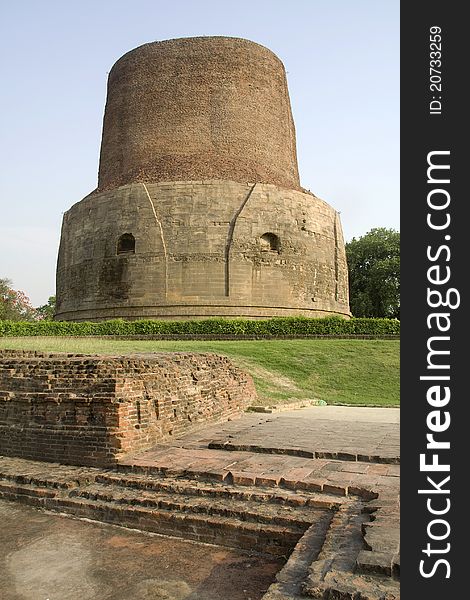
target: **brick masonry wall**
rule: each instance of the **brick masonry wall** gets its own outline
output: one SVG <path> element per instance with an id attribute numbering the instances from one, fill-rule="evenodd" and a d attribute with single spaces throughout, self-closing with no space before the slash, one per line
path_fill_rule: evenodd
<path id="1" fill-rule="evenodd" d="M 106 466 L 114 464 L 124 455 L 147 449 L 159 442 L 208 422 L 226 419 L 237 415 L 257 398 L 251 377 L 234 366 L 229 359 L 212 354 L 176 353 L 118 356 L 99 356 L 73 355 L 4 350 L 0 352 L 0 454 L 77 465 Z"/>
<path id="2" fill-rule="evenodd" d="M 63 320 L 100 320 L 108 318 L 169 318 L 223 316 L 241 316 L 254 318 L 291 315 L 324 316 L 330 314 L 349 315 L 347 266 L 340 220 L 335 210 L 314 195 L 265 184 L 246 184 L 219 180 L 146 184 L 137 183 L 87 197 L 64 214 L 57 270 L 57 318 Z M 118 238 L 127 232 L 135 237 L 135 254 L 117 254 Z M 263 246 L 262 237 L 265 233 L 278 236 L 279 247 L 272 251 Z"/>
<path id="3" fill-rule="evenodd" d="M 152 182 L 180 180 L 223 179 L 241 182 L 252 181 L 276 184 L 283 187 L 299 189 L 295 134 L 284 67 L 281 61 L 267 48 L 248 40 L 215 36 L 177 39 L 145 44 L 127 53 L 115 63 L 109 74 L 99 170 L 99 190 L 103 191 L 134 182 Z"/>

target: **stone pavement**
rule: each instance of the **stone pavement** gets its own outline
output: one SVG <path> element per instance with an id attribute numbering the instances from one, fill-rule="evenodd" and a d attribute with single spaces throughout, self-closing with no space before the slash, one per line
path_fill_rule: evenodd
<path id="1" fill-rule="evenodd" d="M 278 485 L 281 479 L 292 486 L 299 482 L 310 483 L 312 489 L 323 489 L 323 485 L 339 487 L 337 492 L 347 496 L 348 486 L 353 488 L 358 481 L 363 488 L 390 484 L 390 477 L 399 477 L 399 409 L 332 407 L 312 408 L 267 415 L 247 414 L 237 420 L 205 427 L 199 432 L 187 434 L 170 443 L 162 444 L 149 451 L 123 460 L 121 465 L 150 471 L 166 471 L 176 474 L 206 475 L 224 480 L 228 477 L 236 483 Z"/>
<path id="2" fill-rule="evenodd" d="M 110 523 L 246 550 L 251 549 L 269 556 L 283 556 L 286 561 L 262 600 L 302 600 L 310 598 L 333 598 L 341 600 L 393 600 L 399 598 L 399 433 L 398 410 L 339 407 L 314 407 L 307 409 L 266 415 L 246 414 L 237 420 L 207 427 L 126 459 L 115 469 L 95 469 L 57 465 L 0 457 L 0 497 L 22 501 L 37 506 Z M 180 600 L 171 590 L 163 599 Z M 239 597 L 234 592 L 220 598 L 234 600 Z M 189 593 L 180 599 L 200 598 Z M 211 600 L 213 596 L 203 594 L 200 600 Z"/>
<path id="3" fill-rule="evenodd" d="M 312 408 L 275 414 L 262 418 L 258 416 L 245 417 L 242 421 L 235 421 L 220 429 L 220 433 L 214 432 L 214 437 L 209 446 L 215 448 L 223 444 L 224 449 L 240 449 L 306 456 L 313 458 L 339 458 L 343 460 L 360 460 L 369 462 L 392 463 L 399 463 L 399 430 L 398 426 L 399 409 L 340 407 L 329 406 Z"/>

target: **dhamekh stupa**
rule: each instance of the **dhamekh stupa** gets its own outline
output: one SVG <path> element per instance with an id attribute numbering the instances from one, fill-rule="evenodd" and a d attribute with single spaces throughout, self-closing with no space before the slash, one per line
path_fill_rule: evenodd
<path id="1" fill-rule="evenodd" d="M 325 202 L 300 187 L 295 136 L 284 65 L 269 49 L 244 39 L 221 37 L 195 37 L 148 43 L 129 52 L 117 61 L 109 74 L 97 189 L 64 213 L 57 269 L 57 320 L 94 321 L 115 318 L 191 318 L 217 316 L 257 318 L 277 316 L 326 316 L 330 314 L 349 316 L 347 265 L 339 214 Z"/>

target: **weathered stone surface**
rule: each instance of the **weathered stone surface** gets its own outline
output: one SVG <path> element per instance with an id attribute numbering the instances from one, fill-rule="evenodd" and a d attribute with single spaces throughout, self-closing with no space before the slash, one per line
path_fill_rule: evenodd
<path id="1" fill-rule="evenodd" d="M 101 465 L 112 464 L 125 454 L 143 450 L 169 437 L 206 423 L 237 416 L 256 396 L 252 379 L 233 365 L 228 358 L 210 354 L 176 353 L 118 356 L 97 356 L 54 354 L 7 350 L 0 353 L 0 454 L 72 464 Z"/>
<path id="2" fill-rule="evenodd" d="M 78 321 L 117 318 L 183 318 L 217 316 L 241 316 L 252 318 L 293 315 L 320 316 L 331 314 L 349 316 L 347 266 L 339 214 L 322 200 L 300 188 L 295 147 L 295 136 L 284 70 L 278 58 L 258 44 L 233 38 L 192 38 L 147 44 L 123 56 L 111 70 L 103 131 L 98 188 L 64 214 L 57 269 L 57 319 Z"/>
<path id="3" fill-rule="evenodd" d="M 64 215 L 57 273 L 57 318 L 64 320 L 93 320 L 122 317 L 128 319 L 157 317 L 162 318 L 226 316 L 266 317 L 280 315 L 324 316 L 331 313 L 349 316 L 347 269 L 343 238 L 337 213 L 323 201 L 311 195 L 293 190 L 284 190 L 265 184 L 253 185 L 222 181 L 133 184 L 85 198 Z M 130 232 L 135 237 L 135 253 L 116 253 L 119 236 Z M 270 232 L 279 238 L 279 250 L 264 248 L 262 236 Z M 234 217 L 248 196 L 250 196 L 235 222 Z"/>
<path id="4" fill-rule="evenodd" d="M 362 550 L 359 554 L 356 560 L 358 571 L 364 573 L 376 573 L 391 576 L 392 574 L 392 565 L 393 557 L 392 553 L 373 551 Z"/>

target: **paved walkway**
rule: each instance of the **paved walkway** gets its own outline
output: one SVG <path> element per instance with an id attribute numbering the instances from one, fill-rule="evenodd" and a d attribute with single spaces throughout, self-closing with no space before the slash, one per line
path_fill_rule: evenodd
<path id="1" fill-rule="evenodd" d="M 234 483 L 248 485 L 284 485 L 347 495 L 349 491 L 356 494 L 359 488 L 365 491 L 381 486 L 397 486 L 399 473 L 399 409 L 372 409 L 341 407 L 315 407 L 269 415 L 245 414 L 239 419 L 222 424 L 211 425 L 140 454 L 126 458 L 121 464 L 132 468 L 171 474 L 210 477 L 222 480 L 233 479 Z"/>
<path id="2" fill-rule="evenodd" d="M 251 446 L 256 450 L 276 451 L 295 454 L 295 450 L 302 451 L 304 456 L 319 457 L 324 453 L 333 457 L 338 454 L 343 454 L 344 459 L 399 463 L 399 409 L 340 407 L 329 407 L 316 407 L 267 415 L 248 414 L 238 420 L 226 424 L 204 429 L 204 436 L 190 435 L 181 440 L 182 445 L 192 442 L 200 442 L 203 446 L 211 435 L 210 447 L 216 447 L 214 443 L 230 445 L 229 450 L 240 446 L 247 450 Z"/>

